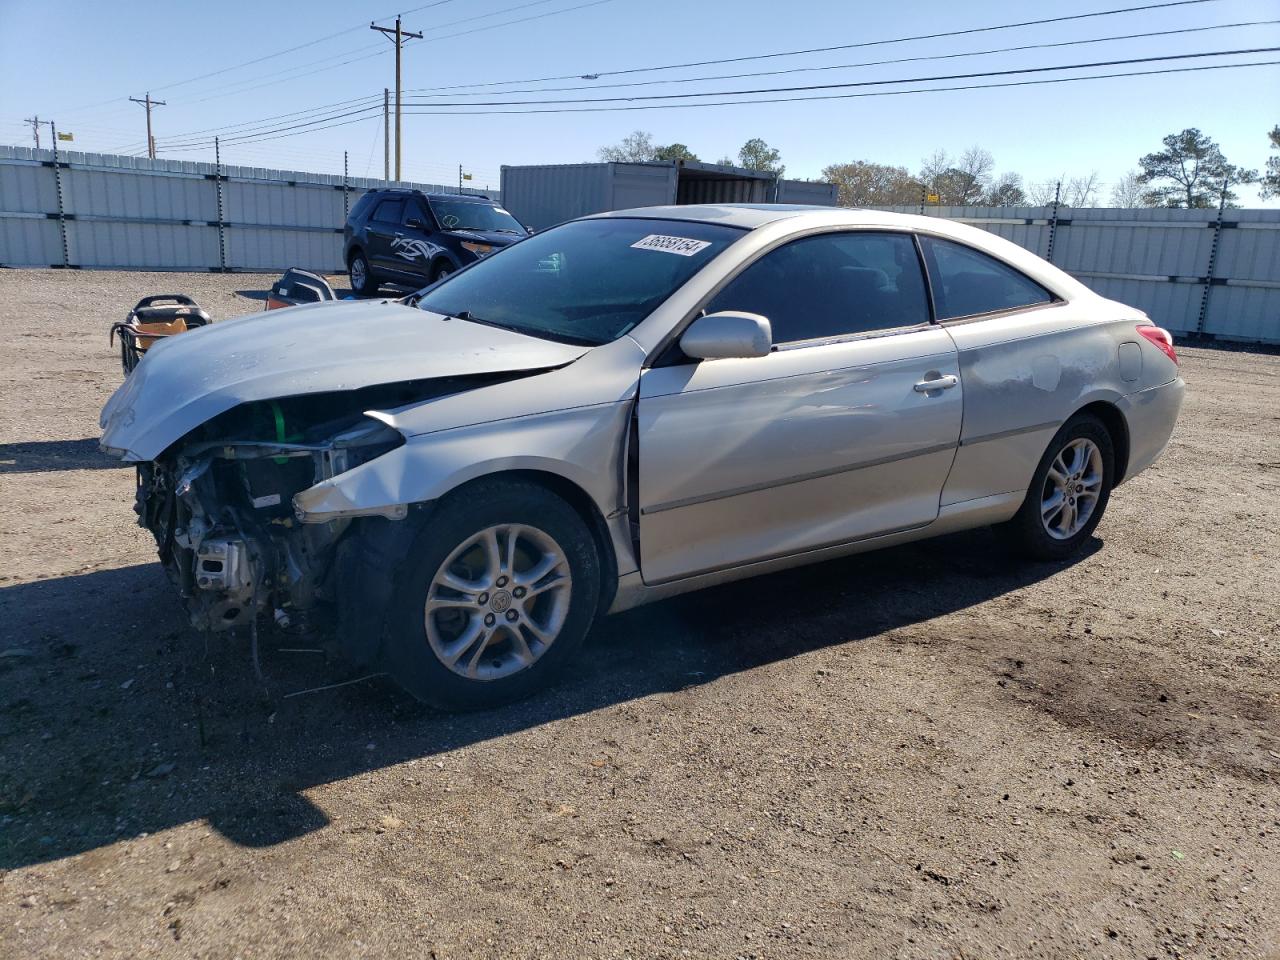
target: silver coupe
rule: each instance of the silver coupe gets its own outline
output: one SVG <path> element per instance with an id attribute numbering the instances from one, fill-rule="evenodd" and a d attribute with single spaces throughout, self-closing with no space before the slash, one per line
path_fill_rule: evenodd
<path id="1" fill-rule="evenodd" d="M 156 345 L 102 411 L 103 449 L 139 466 L 136 509 L 196 624 L 207 631 L 284 621 L 325 631 L 346 657 L 385 670 L 421 699 L 452 709 L 487 707 L 525 695 L 549 680 L 573 656 L 597 617 L 703 586 L 979 526 L 996 525 L 1027 557 L 1065 560 L 1093 535 L 1115 486 L 1151 465 L 1168 444 L 1184 391 L 1171 336 L 1136 309 L 1101 297 L 1032 253 L 983 231 L 941 219 L 826 208 L 711 205 L 642 208 L 581 218 L 523 240 L 404 300 L 316 303 L 210 325 Z"/>

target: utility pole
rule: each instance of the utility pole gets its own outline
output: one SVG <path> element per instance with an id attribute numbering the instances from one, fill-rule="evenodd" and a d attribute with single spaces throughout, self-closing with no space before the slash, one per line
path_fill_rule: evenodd
<path id="1" fill-rule="evenodd" d="M 402 125 L 401 98 L 402 93 L 401 70 L 402 50 L 405 40 L 413 38 L 422 39 L 424 34 L 403 31 L 400 15 L 396 17 L 395 28 L 381 27 L 371 23 L 370 28 L 382 33 L 390 39 L 394 37 L 396 62 L 395 69 L 395 83 L 396 87 L 395 106 L 395 182 L 401 181 L 402 137 Z"/>
<path id="2" fill-rule="evenodd" d="M 151 117 L 152 107 L 166 105 L 165 101 L 156 101 L 151 99 L 148 91 L 144 99 L 132 98 L 127 98 L 131 101 L 145 106 L 146 115 L 147 139 L 148 157 L 153 160 L 156 158 L 155 145 L 155 141 L 152 132 L 152 128 Z"/>
<path id="3" fill-rule="evenodd" d="M 390 183 L 390 122 L 389 89 L 384 87 L 384 181 Z"/>
<path id="4" fill-rule="evenodd" d="M 24 122 L 32 124 L 33 129 L 33 133 L 36 149 L 40 149 L 40 132 L 39 127 L 42 122 L 37 115 L 30 118 L 25 118 Z"/>

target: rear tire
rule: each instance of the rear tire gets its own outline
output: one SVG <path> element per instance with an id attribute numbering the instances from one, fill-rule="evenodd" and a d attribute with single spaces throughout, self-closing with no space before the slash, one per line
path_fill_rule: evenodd
<path id="1" fill-rule="evenodd" d="M 354 293 L 363 296 L 372 296 L 377 293 L 378 285 L 373 275 L 367 259 L 363 251 L 357 249 L 350 257 L 348 267 L 351 286 Z"/>
<path id="2" fill-rule="evenodd" d="M 1100 420 L 1089 414 L 1078 414 L 1067 422 L 1056 434 L 1039 462 L 1025 499 L 1017 514 L 1000 529 L 1015 550 L 1028 558 L 1049 561 L 1063 561 L 1077 554 L 1093 533 L 1105 512 L 1115 477 L 1114 446 L 1109 432 Z"/>
<path id="3" fill-rule="evenodd" d="M 402 559 L 387 618 L 385 661 L 390 676 L 416 698 L 442 709 L 458 711 L 486 709 L 524 698 L 549 685 L 576 653 L 593 621 L 600 595 L 601 567 L 592 535 L 574 508 L 545 488 L 527 481 L 477 481 L 436 504 Z"/>
<path id="4" fill-rule="evenodd" d="M 455 272 L 455 269 L 451 263 L 446 261 L 439 264 L 434 270 L 431 278 L 433 283 L 441 280 Z"/>

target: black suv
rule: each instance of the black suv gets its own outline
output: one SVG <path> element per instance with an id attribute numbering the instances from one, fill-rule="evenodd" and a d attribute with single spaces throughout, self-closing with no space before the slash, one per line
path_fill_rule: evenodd
<path id="1" fill-rule="evenodd" d="M 418 190 L 388 188 L 370 190 L 361 197 L 350 212 L 344 230 L 344 256 L 354 292 L 375 295 L 380 284 L 388 283 L 421 287 L 526 236 L 530 231 L 497 203 L 483 196 L 455 194 L 426 194 Z"/>

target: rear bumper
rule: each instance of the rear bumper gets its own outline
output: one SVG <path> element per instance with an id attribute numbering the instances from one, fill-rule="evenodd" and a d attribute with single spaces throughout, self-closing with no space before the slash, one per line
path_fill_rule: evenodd
<path id="1" fill-rule="evenodd" d="M 1122 481 L 1130 479 L 1145 470 L 1163 454 L 1171 438 L 1185 394 L 1185 383 L 1180 376 L 1171 382 L 1126 396 L 1117 404 L 1124 415 L 1129 429 L 1129 455 L 1127 468 Z"/>

